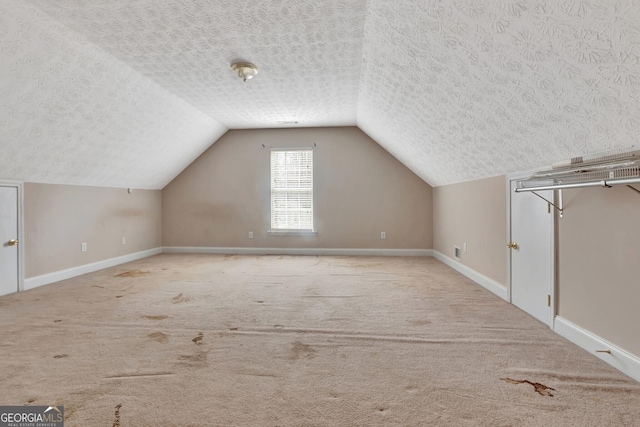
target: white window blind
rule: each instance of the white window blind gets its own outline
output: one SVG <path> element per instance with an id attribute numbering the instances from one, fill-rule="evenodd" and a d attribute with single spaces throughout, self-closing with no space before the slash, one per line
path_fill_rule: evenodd
<path id="1" fill-rule="evenodd" d="M 313 151 L 309 149 L 301 149 L 299 150 L 271 150 L 271 230 L 313 230 Z"/>

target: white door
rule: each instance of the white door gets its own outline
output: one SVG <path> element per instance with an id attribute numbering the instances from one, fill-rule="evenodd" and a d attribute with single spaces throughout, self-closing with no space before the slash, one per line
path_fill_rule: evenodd
<path id="1" fill-rule="evenodd" d="M 0 186 L 0 295 L 4 295 L 18 291 L 19 281 L 18 268 L 19 270 L 18 231 L 18 187 Z"/>
<path id="2" fill-rule="evenodd" d="M 554 282 L 554 259 L 554 216 L 553 207 L 546 201 L 530 192 L 514 193 L 515 181 L 511 181 L 511 198 L 510 211 L 511 225 L 510 229 L 511 291 L 511 302 L 515 305 L 547 325 L 552 326 L 553 314 L 552 306 Z M 553 201 L 553 191 L 536 192 L 548 200 Z"/>

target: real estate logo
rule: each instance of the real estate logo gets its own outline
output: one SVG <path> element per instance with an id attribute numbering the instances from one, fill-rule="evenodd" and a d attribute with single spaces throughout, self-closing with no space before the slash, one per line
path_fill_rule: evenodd
<path id="1" fill-rule="evenodd" d="M 64 406 L 0 406 L 0 427 L 64 427 Z"/>

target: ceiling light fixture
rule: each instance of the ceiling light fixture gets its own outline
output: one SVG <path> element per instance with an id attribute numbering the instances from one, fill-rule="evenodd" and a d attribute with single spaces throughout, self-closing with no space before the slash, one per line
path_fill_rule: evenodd
<path id="1" fill-rule="evenodd" d="M 253 78 L 258 72 L 258 67 L 251 63 L 241 62 L 231 64 L 231 67 L 238 77 L 243 79 L 244 83 L 248 80 Z"/>

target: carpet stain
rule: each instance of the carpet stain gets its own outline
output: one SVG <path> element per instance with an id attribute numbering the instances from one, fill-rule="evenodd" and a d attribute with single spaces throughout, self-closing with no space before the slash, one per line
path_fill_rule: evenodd
<path id="1" fill-rule="evenodd" d="M 32 403 L 36 401 L 36 400 L 35 398 L 31 398 L 27 400 L 27 403 Z"/>
<path id="2" fill-rule="evenodd" d="M 415 326 L 423 326 L 427 325 L 431 323 L 431 321 L 425 320 L 414 320 L 409 322 Z"/>
<path id="3" fill-rule="evenodd" d="M 135 270 L 130 270 L 116 275 L 113 277 L 129 278 L 133 278 L 138 277 L 145 276 L 149 274 L 149 271 Z"/>
<path id="4" fill-rule="evenodd" d="M 157 332 L 149 334 L 146 336 L 151 339 L 160 343 L 167 343 L 168 341 L 168 335 L 165 334 L 161 332 Z"/>
<path id="5" fill-rule="evenodd" d="M 192 368 L 197 369 L 204 368 L 208 366 L 208 355 L 209 351 L 203 351 L 199 350 L 194 354 L 180 355 L 178 359 L 179 364 Z"/>
<path id="6" fill-rule="evenodd" d="M 240 375 L 251 376 L 260 377 L 277 378 L 277 375 L 268 373 L 247 372 L 246 372 L 239 372 L 236 374 Z"/>
<path id="7" fill-rule="evenodd" d="M 121 298 L 124 296 L 120 295 L 118 295 L 114 298 Z"/>
<path id="8" fill-rule="evenodd" d="M 555 391 L 555 389 L 547 386 L 540 383 L 534 383 L 528 380 L 514 380 L 510 378 L 501 378 L 503 381 L 514 384 L 528 384 L 532 385 L 537 393 L 543 396 L 547 396 L 552 397 L 554 396 L 549 390 Z"/>
<path id="9" fill-rule="evenodd" d="M 164 315 L 153 315 L 155 316 L 150 315 L 146 315 L 141 317 L 148 319 L 149 320 L 155 320 L 157 321 L 166 319 L 170 316 Z"/>
<path id="10" fill-rule="evenodd" d="M 178 360 L 182 361 L 193 362 L 203 362 L 207 360 L 207 352 L 201 352 L 191 355 L 180 355 Z"/>
<path id="11" fill-rule="evenodd" d="M 193 342 L 199 345 L 203 339 L 203 334 L 201 331 L 197 336 L 192 339 Z"/>
<path id="12" fill-rule="evenodd" d="M 69 356 L 66 354 L 61 354 L 53 356 L 54 360 L 55 359 L 67 358 Z"/>
<path id="13" fill-rule="evenodd" d="M 233 338 L 237 335 L 227 331 L 222 331 L 220 332 L 215 333 L 215 336 L 219 338 Z"/>
<path id="14" fill-rule="evenodd" d="M 118 404 L 115 408 L 115 412 L 114 417 L 115 417 L 113 422 L 112 427 L 121 427 L 120 418 L 120 409 L 122 406 L 122 404 Z"/>
<path id="15" fill-rule="evenodd" d="M 53 321 L 55 322 L 53 323 L 59 323 L 63 321 L 64 320 L 58 319 L 57 319 Z"/>
<path id="16" fill-rule="evenodd" d="M 104 377 L 104 379 L 113 380 L 131 379 L 150 378 L 172 376 L 176 374 L 173 372 L 153 372 L 151 373 L 143 373 L 125 374 L 121 374 Z"/>
<path id="17" fill-rule="evenodd" d="M 292 346 L 290 360 L 298 360 L 301 356 L 310 359 L 314 358 L 317 351 L 310 346 L 299 341 L 292 342 Z"/>
<path id="18" fill-rule="evenodd" d="M 177 304 L 187 302 L 191 300 L 192 298 L 189 296 L 184 296 L 183 293 L 180 293 L 171 299 L 173 304 Z"/>

